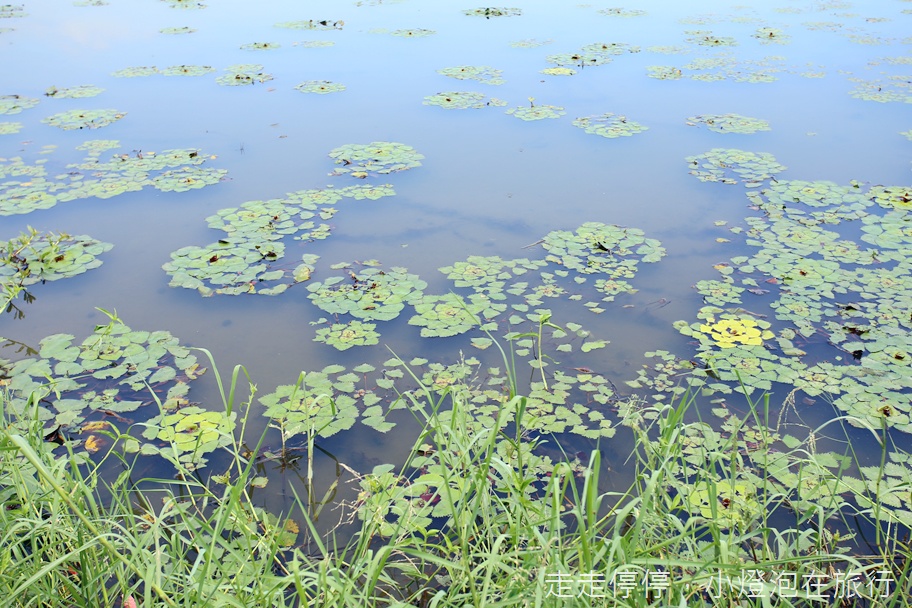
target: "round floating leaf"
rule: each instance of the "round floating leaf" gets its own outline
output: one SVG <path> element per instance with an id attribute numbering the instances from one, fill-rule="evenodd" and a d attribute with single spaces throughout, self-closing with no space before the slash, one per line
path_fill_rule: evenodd
<path id="1" fill-rule="evenodd" d="M 210 66 L 194 65 L 177 65 L 162 69 L 160 73 L 167 76 L 201 76 L 215 71 L 215 68 Z"/>
<path id="2" fill-rule="evenodd" d="M 35 98 L 24 97 L 17 95 L 5 95 L 0 97 L 0 114 L 19 114 L 22 110 L 31 108 L 38 104 L 39 100 Z"/>
<path id="3" fill-rule="evenodd" d="M 217 83 L 224 86 L 243 86 L 266 82 L 273 79 L 273 76 L 264 72 L 264 66 L 257 64 L 237 64 L 228 67 L 225 71 L 226 73 L 216 79 Z"/>
<path id="4" fill-rule="evenodd" d="M 344 21 L 324 20 L 312 20 L 287 21 L 276 23 L 275 27 L 290 29 L 313 30 L 321 31 L 324 30 L 341 30 L 344 25 Z"/>
<path id="5" fill-rule="evenodd" d="M 113 72 L 111 76 L 120 77 L 143 77 L 155 75 L 160 73 L 156 67 L 152 66 L 140 66 L 138 67 L 132 67 L 126 68 Z"/>
<path id="6" fill-rule="evenodd" d="M 554 119 L 558 118 L 566 113 L 563 107 L 550 105 L 542 105 L 534 106 L 528 107 L 523 106 L 507 110 L 506 113 L 514 116 L 523 120 L 530 121 L 546 119 Z"/>
<path id="7" fill-rule="evenodd" d="M 607 138 L 615 138 L 623 136 L 630 136 L 647 130 L 648 128 L 634 121 L 630 121 L 624 116 L 611 113 L 605 114 L 578 118 L 571 123 L 588 133 L 600 135 Z"/>
<path id="8" fill-rule="evenodd" d="M 738 183 L 738 180 L 730 176 L 732 172 L 745 181 L 748 186 L 757 185 L 787 168 L 778 163 L 770 153 L 756 153 L 733 149 L 715 148 L 708 152 L 697 156 L 692 156 L 685 159 L 691 166 L 690 173 L 702 181 L 710 181 L 731 184 Z"/>
<path id="9" fill-rule="evenodd" d="M 254 42 L 252 43 L 248 43 L 240 46 L 240 49 L 245 50 L 271 50 L 276 49 L 281 47 L 281 45 L 277 43 L 269 42 Z"/>
<path id="10" fill-rule="evenodd" d="M 235 425 L 236 413 L 227 414 L 223 412 L 208 411 L 198 407 L 190 406 L 173 413 L 165 413 L 148 421 L 143 436 L 154 443 L 150 445 L 157 453 L 172 457 L 188 465 L 191 469 L 198 468 L 205 463 L 204 455 L 231 444 Z"/>
<path id="11" fill-rule="evenodd" d="M 168 35 L 178 35 L 195 33 L 197 30 L 193 28 L 186 26 L 180 27 L 168 27 L 160 29 L 160 33 Z"/>
<path id="12" fill-rule="evenodd" d="M 512 16 L 519 16 L 522 14 L 522 10 L 518 8 L 500 8 L 485 7 L 481 8 L 463 10 L 463 15 L 474 16 L 478 16 L 486 18 Z"/>
<path id="13" fill-rule="evenodd" d="M 421 332 L 421 337 L 447 337 L 464 333 L 480 324 L 476 315 L 480 313 L 482 308 L 476 301 L 467 302 L 457 295 L 451 293 L 438 296 L 426 296 L 419 302 L 414 305 L 417 314 L 409 319 L 409 324 L 422 327 Z"/>
<path id="14" fill-rule="evenodd" d="M 355 346 L 365 346 L 378 344 L 380 335 L 375 331 L 376 325 L 372 323 L 364 323 L 354 320 L 344 324 L 334 324 L 329 327 L 317 330 L 314 341 L 324 343 L 334 347 L 338 350 L 343 351 Z"/>
<path id="15" fill-rule="evenodd" d="M 490 106 L 504 106 L 507 102 L 494 98 L 487 98 L 483 93 L 471 92 L 444 92 L 424 98 L 423 105 L 434 105 L 442 107 L 446 109 L 473 109 L 482 108 Z"/>
<path id="16" fill-rule="evenodd" d="M 486 84 L 499 85 L 505 82 L 502 76 L 502 71 L 489 66 L 475 66 L 466 65 L 460 66 L 444 68 L 437 70 L 438 73 L 452 78 L 463 80 L 476 80 Z"/>
<path id="17" fill-rule="evenodd" d="M 549 44 L 553 43 L 553 40 L 541 40 L 532 38 L 530 39 L 525 39 L 517 41 L 511 42 L 509 46 L 516 48 L 535 48 Z"/>
<path id="18" fill-rule="evenodd" d="M 768 27 L 761 27 L 751 36 L 757 39 L 764 44 L 788 44 L 790 41 L 790 36 L 786 34 L 780 29 Z"/>
<path id="19" fill-rule="evenodd" d="M 313 93 L 324 94 L 344 91 L 346 89 L 345 85 L 338 83 L 334 83 L 330 81 L 321 81 L 306 81 L 294 87 L 297 90 L 304 93 Z"/>
<path id="20" fill-rule="evenodd" d="M 692 125 L 701 124 L 706 125 L 710 130 L 721 133 L 735 133 L 750 134 L 759 131 L 765 131 L 770 130 L 769 123 L 765 120 L 741 116 L 736 114 L 708 114 L 693 116 L 688 118 L 688 124 Z"/>
<path id="21" fill-rule="evenodd" d="M 99 128 L 107 126 L 115 122 L 127 114 L 111 109 L 104 109 L 100 110 L 72 110 L 56 114 L 41 121 L 64 130 L 73 130 L 86 128 L 91 129 Z"/>
<path id="22" fill-rule="evenodd" d="M 264 415 L 272 419 L 274 425 L 278 427 L 286 440 L 298 435 L 312 434 L 321 437 L 329 437 L 341 431 L 350 429 L 358 418 L 358 411 L 355 399 L 349 393 L 354 392 L 340 389 L 341 372 L 327 368 L 320 372 L 311 372 L 303 373 L 296 384 L 279 386 L 275 391 L 258 399 L 266 408 Z"/>
<path id="23" fill-rule="evenodd" d="M 76 87 L 62 88 L 52 87 L 45 91 L 45 96 L 57 98 L 84 98 L 95 97 L 104 91 L 105 89 L 91 85 L 81 85 Z"/>
<path id="24" fill-rule="evenodd" d="M 555 67 L 551 68 L 545 68 L 539 72 L 547 75 L 570 76 L 577 74 L 577 71 L 571 68 L 565 67 Z"/>
<path id="25" fill-rule="evenodd" d="M 108 324 L 96 327 L 95 332 L 79 344 L 68 334 L 56 334 L 42 339 L 36 356 L 11 363 L 0 359 L 0 371 L 8 381 L 6 388 L 8 395 L 5 405 L 7 412 L 24 416 L 33 410 L 32 399 L 37 396 L 42 404 L 37 416 L 66 436 L 72 436 L 83 431 L 81 424 L 91 417 L 96 425 L 106 417 L 108 425 L 117 423 L 123 433 L 132 422 L 118 414 L 155 404 L 157 398 L 167 410 L 185 405 L 189 382 L 205 371 L 199 368 L 194 356 L 167 332 L 134 331 L 116 320 Z"/>
<path id="26" fill-rule="evenodd" d="M 683 76 L 682 70 L 673 66 L 648 66 L 647 71 L 648 77 L 665 80 L 677 80 L 682 78 Z"/>
<path id="27" fill-rule="evenodd" d="M 102 265 L 97 256 L 111 249 L 113 245 L 97 241 L 85 235 L 71 236 L 64 233 L 42 233 L 32 230 L 6 242 L 0 241 L 0 286 L 14 285 L 23 286 L 75 276 Z"/>
<path id="28" fill-rule="evenodd" d="M 424 29 L 418 28 L 420 29 L 401 29 L 390 32 L 391 35 L 400 37 L 409 38 L 425 37 L 436 34 L 435 30 Z"/>
<path id="29" fill-rule="evenodd" d="M 642 16 L 646 14 L 646 11 L 636 9 L 614 8 L 608 8 L 597 11 L 601 14 L 610 16 L 625 17 L 625 18 Z"/>
<path id="30" fill-rule="evenodd" d="M 726 46 L 734 46 L 738 44 L 734 38 L 714 35 L 712 32 L 699 30 L 701 31 L 697 31 L 687 32 L 692 35 L 687 40 L 687 42 L 703 46 L 715 47 Z"/>
<path id="31" fill-rule="evenodd" d="M 308 297 L 322 310 L 331 314 L 348 314 L 360 319 L 373 320 L 390 320 L 396 318 L 407 304 L 413 304 L 421 300 L 426 283 L 416 275 L 407 273 L 405 268 L 393 267 L 386 271 L 375 268 L 363 268 L 356 273 L 349 270 L 345 279 L 338 277 L 309 284 L 306 288 L 311 292 Z"/>
<path id="32" fill-rule="evenodd" d="M 614 279 L 632 278 L 635 274 L 638 262 L 656 262 L 665 255 L 665 250 L 657 240 L 646 238 L 642 230 L 593 222 L 589 222 L 582 225 L 576 232 L 554 231 L 544 237 L 542 245 L 549 253 L 546 260 L 583 274 L 603 273 Z"/>
<path id="33" fill-rule="evenodd" d="M 332 175 L 350 174 L 357 177 L 358 172 L 384 174 L 406 170 L 420 166 L 420 161 L 424 156 L 416 152 L 414 148 L 401 143 L 385 142 L 373 142 L 369 144 L 350 144 L 336 148 L 329 152 L 329 156 L 335 160 L 335 164 L 342 165 L 334 170 Z"/>
<path id="34" fill-rule="evenodd" d="M 292 46 L 299 46 L 307 48 L 321 48 L 334 46 L 335 42 L 331 41 L 321 40 L 315 40 L 313 41 L 304 41 L 294 42 Z"/>
<path id="35" fill-rule="evenodd" d="M 22 130 L 22 123 L 16 122 L 0 122 L 0 135 L 6 135 L 15 134 Z"/>

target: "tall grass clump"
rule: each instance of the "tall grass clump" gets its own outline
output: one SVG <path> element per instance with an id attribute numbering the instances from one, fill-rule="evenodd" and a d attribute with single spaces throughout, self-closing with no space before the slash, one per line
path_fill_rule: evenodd
<path id="1" fill-rule="evenodd" d="M 635 446 L 626 463 L 633 481 L 624 491 L 604 491 L 610 476 L 597 444 L 585 460 L 557 454 L 558 438 L 529 432 L 530 401 L 511 384 L 493 416 L 477 416 L 476 394 L 465 381 L 442 388 L 423 385 L 397 394 L 420 428 L 405 462 L 352 473 L 355 498 L 341 505 L 354 527 L 353 534 L 320 531 L 312 497 L 295 494 L 293 513 L 270 514 L 254 502 L 251 490 L 264 437 L 246 438 L 255 389 L 242 367 L 235 368 L 226 386 L 215 369 L 223 408 L 241 420 L 225 449 L 229 461 L 224 473 L 206 480 L 175 456 L 173 478 L 138 478 L 140 457 L 127 448 L 133 438 L 110 430 L 111 447 L 104 457 L 91 459 L 45 441 L 41 422 L 4 421 L 0 443 L 0 594 L 10 606 L 390 606 L 454 607 L 459 606 L 819 606 L 837 599 L 843 605 L 909 607 L 910 548 L 907 527 L 891 516 L 890 498 L 857 481 L 858 460 L 848 443 L 842 455 L 818 451 L 815 439 L 824 429 L 808 429 L 804 439 L 783 435 L 781 420 L 772 420 L 768 398 L 748 402 L 745 412 L 717 412 L 724 420 L 715 427 L 702 419 L 695 396 L 685 391 L 674 404 L 649 404 L 633 399 L 620 403 L 619 416 Z M 307 447 L 311 459 L 319 429 L 311 429 Z M 852 531 L 862 529 L 874 539 L 864 543 Z M 309 462 L 307 494 L 314 488 Z"/>

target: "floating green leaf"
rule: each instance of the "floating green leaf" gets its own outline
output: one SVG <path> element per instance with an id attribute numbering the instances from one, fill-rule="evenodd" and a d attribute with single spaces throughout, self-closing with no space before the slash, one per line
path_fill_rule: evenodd
<path id="1" fill-rule="evenodd" d="M 436 70 L 438 73 L 446 76 L 460 80 L 476 80 L 486 84 L 499 85 L 505 82 L 502 76 L 502 71 L 489 66 L 480 66 L 462 65 L 464 66 L 449 67 Z"/>
<path id="2" fill-rule="evenodd" d="M 577 74 L 577 71 L 571 68 L 565 67 L 555 67 L 551 68 L 545 68 L 539 72 L 547 75 L 570 76 Z"/>
<path id="3" fill-rule="evenodd" d="M 197 30 L 188 26 L 183 26 L 179 27 L 168 27 L 160 29 L 159 32 L 163 34 L 170 35 L 178 35 L 195 33 Z"/>
<path id="4" fill-rule="evenodd" d="M 436 105 L 448 109 L 473 109 L 482 108 L 490 106 L 504 106 L 507 102 L 494 98 L 487 98 L 483 93 L 471 92 L 457 92 L 443 92 L 431 96 L 425 97 L 423 103 L 426 105 Z"/>
<path id="5" fill-rule="evenodd" d="M 765 120 L 747 117 L 735 114 L 708 114 L 688 117 L 688 125 L 702 124 L 707 126 L 710 130 L 721 133 L 735 133 L 750 134 L 759 131 L 765 131 L 770 130 L 769 123 Z"/>
<path id="6" fill-rule="evenodd" d="M 84 235 L 73 236 L 63 233 L 41 233 L 31 228 L 30 231 L 8 241 L 0 241 L 0 288 L 5 289 L 9 286 L 25 286 L 74 276 L 100 266 L 102 262 L 96 256 L 111 249 L 114 245 L 100 242 Z"/>
<path id="7" fill-rule="evenodd" d="M 409 38 L 425 37 L 436 34 L 435 30 L 417 28 L 419 29 L 401 29 L 390 32 L 391 35 L 400 37 Z"/>
<path id="8" fill-rule="evenodd" d="M 273 79 L 273 76 L 264 72 L 264 66 L 257 64 L 236 64 L 225 69 L 226 73 L 216 79 L 217 83 L 224 86 L 238 86 L 251 85 L 266 82 Z"/>
<path id="9" fill-rule="evenodd" d="M 277 43 L 269 42 L 252 42 L 240 46 L 240 50 L 273 50 L 281 47 L 281 45 Z"/>
<path id="10" fill-rule="evenodd" d="M 324 20 L 312 20 L 289 21 L 276 23 L 275 27 L 290 29 L 313 30 L 341 30 L 344 25 L 344 21 Z"/>
<path id="11" fill-rule="evenodd" d="M 356 346 L 366 346 L 378 344 L 380 335 L 375 331 L 376 325 L 372 323 L 363 323 L 355 319 L 344 324 L 333 324 L 329 327 L 317 330 L 315 341 L 327 344 L 341 351 Z"/>
<path id="12" fill-rule="evenodd" d="M 533 105 L 530 107 L 523 106 L 507 110 L 506 113 L 514 116 L 523 120 L 530 121 L 546 119 L 554 119 L 558 118 L 566 113 L 563 107 L 550 105 Z"/>
<path id="13" fill-rule="evenodd" d="M 152 66 L 140 66 L 138 67 L 134 67 L 126 68 L 113 72 L 111 76 L 118 77 L 143 77 L 155 75 L 160 73 L 156 67 Z"/>
<path id="14" fill-rule="evenodd" d="M 416 275 L 410 274 L 404 268 L 393 267 L 385 271 L 377 268 L 363 268 L 356 272 L 349 270 L 345 279 L 337 277 L 309 284 L 307 288 L 310 293 L 309 298 L 322 310 L 331 314 L 347 314 L 361 319 L 372 320 L 390 320 L 396 318 L 407 304 L 413 304 L 420 301 L 427 284 Z"/>
<path id="15" fill-rule="evenodd" d="M 104 89 L 93 85 L 79 85 L 79 86 L 64 88 L 51 87 L 45 91 L 45 96 L 57 98 L 84 98 L 95 97 L 104 91 Z"/>
<path id="16" fill-rule="evenodd" d="M 404 144 L 389 142 L 373 142 L 369 144 L 350 144 L 336 148 L 329 152 L 329 156 L 335 160 L 335 164 L 342 165 L 334 170 L 332 175 L 350 174 L 355 177 L 361 177 L 360 173 L 369 173 L 386 174 L 406 170 L 420 166 L 420 161 L 424 156 L 416 152 L 414 148 Z"/>
<path id="17" fill-rule="evenodd" d="M 501 8 L 484 7 L 480 8 L 463 10 L 463 15 L 474 16 L 478 16 L 486 18 L 508 16 L 519 16 L 522 14 L 522 10 L 518 8 Z"/>
<path id="18" fill-rule="evenodd" d="M 177 65 L 165 68 L 160 71 L 161 75 L 172 76 L 201 76 L 215 71 L 215 68 L 210 66 L 196 65 Z"/>
<path id="19" fill-rule="evenodd" d="M 627 17 L 625 18 L 641 16 L 647 14 L 646 11 L 636 9 L 614 8 L 608 8 L 597 11 L 601 14 L 610 16 Z"/>
<path id="20" fill-rule="evenodd" d="M 15 134 L 22 130 L 22 124 L 18 122 L 0 122 L 0 135 L 4 135 Z"/>
<path id="21" fill-rule="evenodd" d="M 323 371 L 302 373 L 296 384 L 278 386 L 274 391 L 258 399 L 266 408 L 263 415 L 271 419 L 274 425 L 278 427 L 286 441 L 298 435 L 311 435 L 325 438 L 352 427 L 359 416 L 355 398 L 337 388 L 340 373 L 327 368 Z"/>
<path id="22" fill-rule="evenodd" d="M 294 87 L 297 90 L 304 93 L 313 93 L 324 94 L 344 91 L 346 89 L 345 85 L 338 83 L 334 83 L 330 81 L 320 80 L 314 81 L 306 81 Z"/>
<path id="23" fill-rule="evenodd" d="M 691 165 L 690 173 L 702 181 L 710 181 L 731 184 L 739 183 L 737 179 L 727 176 L 733 173 L 745 181 L 746 186 L 755 186 L 787 168 L 778 163 L 770 153 L 756 153 L 733 149 L 714 148 L 710 151 L 701 155 L 688 157 L 684 159 Z"/>
<path id="24" fill-rule="evenodd" d="M 124 117 L 126 113 L 111 109 L 103 109 L 99 110 L 72 110 L 56 114 L 41 121 L 64 130 L 74 130 L 86 128 L 91 129 L 105 127 Z"/>
<path id="25" fill-rule="evenodd" d="M 626 116 L 609 113 L 585 117 L 575 119 L 572 124 L 577 127 L 582 128 L 585 132 L 602 136 L 608 138 L 615 138 L 623 136 L 631 136 L 649 129 L 648 128 L 634 121 L 629 121 Z"/>
<path id="26" fill-rule="evenodd" d="M 208 411 L 192 405 L 172 413 L 165 413 L 148 421 L 142 436 L 154 443 L 143 445 L 143 454 L 158 454 L 173 458 L 183 463 L 192 470 L 205 466 L 206 460 L 202 456 L 232 443 L 236 417 L 236 412 L 231 413 Z"/>
<path id="27" fill-rule="evenodd" d="M 0 97 L 0 114 L 19 114 L 23 109 L 28 109 L 37 105 L 39 100 L 35 98 L 31 98 L 18 95 L 5 95 Z"/>

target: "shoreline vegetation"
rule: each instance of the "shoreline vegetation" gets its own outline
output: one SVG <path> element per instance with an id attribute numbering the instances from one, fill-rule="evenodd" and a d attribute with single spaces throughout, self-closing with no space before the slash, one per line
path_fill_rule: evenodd
<path id="1" fill-rule="evenodd" d="M 352 531 L 322 530 L 318 520 L 337 489 L 338 479 L 325 491 L 314 483 L 313 460 L 321 434 L 343 412 L 326 392 L 308 403 L 325 405 L 323 416 L 298 418 L 302 447 L 283 446 L 276 454 L 265 450 L 266 432 L 251 441 L 247 430 L 257 388 L 242 366 L 235 367 L 228 381 L 222 380 L 211 354 L 203 350 L 215 374 L 225 414 L 237 424 L 195 434 L 197 450 L 204 441 L 229 458 L 223 474 L 202 475 L 174 434 L 158 452 L 174 468 L 174 478 L 141 478 L 136 440 L 111 423 L 97 431 L 105 446 L 91 457 L 60 437 L 51 437 L 37 414 L 41 396 L 33 392 L 29 411 L 11 412 L 8 388 L 3 386 L 4 429 L 0 435 L 0 593 L 12 606 L 85 607 L 218 606 L 908 606 L 912 558 L 908 522 L 902 519 L 912 483 L 890 476 L 898 453 L 885 429 L 867 427 L 882 447 L 879 466 L 863 467 L 839 416 L 800 440 L 782 432 L 782 415 L 771 407 L 769 396 L 749 398 L 744 413 L 727 412 L 720 426 L 701 420 L 698 394 L 685 389 L 669 405 L 632 398 L 616 403 L 621 428 L 632 435 L 634 448 L 626 461 L 634 480 L 626 491 L 603 491 L 606 473 L 598 443 L 591 453 L 549 458 L 541 448 L 559 448 L 558 437 L 536 431 L 529 398 L 519 394 L 514 368 L 507 364 L 509 382 L 493 409 L 480 408 L 470 378 L 434 385 L 403 368 L 417 389 L 395 389 L 397 407 L 413 415 L 420 428 L 406 461 L 359 473 L 345 464 L 358 499 L 337 505 Z M 257 473 L 265 455 L 283 465 L 305 469 L 305 493 L 290 487 L 295 506 L 290 513 L 269 513 L 253 499 L 254 490 L 268 481 Z M 841 433 L 841 453 L 818 451 L 818 441 Z"/>

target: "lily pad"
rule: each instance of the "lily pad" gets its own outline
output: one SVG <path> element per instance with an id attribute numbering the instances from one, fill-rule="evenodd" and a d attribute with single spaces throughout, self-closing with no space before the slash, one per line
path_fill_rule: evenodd
<path id="1" fill-rule="evenodd" d="M 56 114 L 41 121 L 64 130 L 90 129 L 101 128 L 109 125 L 124 117 L 126 113 L 111 109 L 103 109 L 101 110 L 72 110 Z"/>
<path id="2" fill-rule="evenodd" d="M 733 149 L 714 148 L 710 151 L 701 155 L 685 158 L 691 167 L 690 173 L 702 181 L 710 181 L 731 184 L 738 183 L 738 179 L 729 176 L 733 173 L 745 181 L 746 186 L 756 186 L 787 168 L 778 163 L 770 153 L 756 153 Z"/>
<path id="3" fill-rule="evenodd" d="M 507 102 L 494 98 L 487 98 L 483 93 L 471 92 L 443 92 L 430 96 L 424 98 L 423 105 L 435 105 L 447 109 L 477 109 L 492 106 L 504 106 Z"/>
<path id="4" fill-rule="evenodd" d="M 9 396 L 5 403 L 6 410 L 24 420 L 35 411 L 33 398 L 37 395 L 41 402 L 36 413 L 49 433 L 55 429 L 68 438 L 80 434 L 84 422 L 105 420 L 120 427 L 121 432 L 128 433 L 131 421 L 119 415 L 152 405 L 157 412 L 156 399 L 169 411 L 187 404 L 188 383 L 204 372 L 188 349 L 166 331 L 134 331 L 115 318 L 109 324 L 97 326 L 94 333 L 80 343 L 70 334 L 56 334 L 42 339 L 34 356 L 12 362 L 0 360 L 0 368 L 8 380 L 6 388 Z"/>
<path id="5" fill-rule="evenodd" d="M 390 320 L 396 318 L 407 304 L 414 304 L 420 301 L 427 284 L 416 275 L 410 274 L 403 268 L 395 267 L 385 270 L 369 267 L 355 271 L 347 270 L 345 279 L 337 277 L 309 284 L 307 288 L 310 293 L 309 297 L 316 306 L 328 313 L 337 315 L 346 314 L 360 319 L 373 320 Z"/>
<path id="6" fill-rule="evenodd" d="M 758 40 L 763 44 L 788 44 L 791 37 L 780 29 L 768 27 L 761 27 L 751 36 Z"/>
<path id="7" fill-rule="evenodd" d="M 35 98 L 31 98 L 17 95 L 5 95 L 0 97 L 0 114 L 19 114 L 22 110 L 31 108 L 38 104 L 39 100 Z"/>
<path id="8" fill-rule="evenodd" d="M 51 87 L 45 91 L 45 96 L 57 98 L 88 98 L 97 96 L 104 91 L 104 89 L 93 85 L 79 85 L 79 86 L 64 88 Z"/>
<path id="9" fill-rule="evenodd" d="M 289 29 L 312 30 L 339 30 L 343 29 L 344 21 L 338 20 L 314 20 L 310 20 L 288 21 L 276 23 L 274 27 Z"/>
<path id="10" fill-rule="evenodd" d="M 215 68 L 210 66 L 196 65 L 176 65 L 165 68 L 160 71 L 161 74 L 167 76 L 201 76 L 215 71 Z"/>
<path id="11" fill-rule="evenodd" d="M 546 119 L 554 119 L 558 118 L 566 113 L 563 107 L 551 105 L 532 105 L 528 107 L 523 106 L 509 109 L 506 113 L 526 121 L 532 121 Z"/>
<path id="12" fill-rule="evenodd" d="M 252 42 L 240 46 L 240 50 L 273 50 L 281 47 L 281 45 L 277 43 L 271 42 Z"/>
<path id="13" fill-rule="evenodd" d="M 272 80 L 273 76 L 264 72 L 264 66 L 257 64 L 236 64 L 225 69 L 226 73 L 216 79 L 217 83 L 224 86 L 238 86 L 253 85 L 257 83 L 263 83 Z"/>
<path id="14" fill-rule="evenodd" d="M 418 28 L 419 29 L 402 29 L 391 31 L 390 34 L 394 36 L 406 38 L 417 38 L 430 36 L 436 34 L 434 30 Z"/>
<path id="15" fill-rule="evenodd" d="M 159 32 L 163 34 L 170 35 L 179 35 L 195 33 L 197 30 L 188 26 L 176 26 L 172 27 L 168 27 L 160 29 Z"/>
<path id="16" fill-rule="evenodd" d="M 148 421 L 142 436 L 152 442 L 143 446 L 142 454 L 159 454 L 182 462 L 192 470 L 203 467 L 207 461 L 202 456 L 232 443 L 237 414 L 204 410 L 200 407 L 190 406 L 171 413 L 165 413 Z"/>
<path id="17" fill-rule="evenodd" d="M 22 124 L 18 122 L 0 122 L 0 135 L 6 135 L 15 134 L 21 131 L 22 127 Z"/>
<path id="18" fill-rule="evenodd" d="M 320 81 L 306 81 L 296 86 L 295 89 L 304 93 L 311 93 L 324 94 L 344 91 L 347 88 L 342 84 L 324 80 Z"/>
<path id="19" fill-rule="evenodd" d="M 501 8 L 484 7 L 480 8 L 463 10 L 463 15 L 474 16 L 479 16 L 488 19 L 492 17 L 500 17 L 519 16 L 522 14 L 522 10 L 518 8 Z"/>
<path id="20" fill-rule="evenodd" d="M 139 66 L 133 67 L 126 68 L 113 72 L 111 76 L 118 77 L 125 77 L 129 78 L 136 77 L 145 77 L 155 75 L 160 73 L 157 67 L 151 66 Z"/>
<path id="21" fill-rule="evenodd" d="M 420 161 L 424 156 L 416 152 L 414 148 L 403 144 L 391 142 L 373 142 L 369 144 L 350 144 L 336 148 L 329 152 L 329 156 L 335 160 L 335 164 L 342 165 L 334 170 L 332 175 L 349 174 L 359 178 L 358 173 L 367 173 L 386 174 L 411 169 L 421 165 Z"/>
<path id="22" fill-rule="evenodd" d="M 571 68 L 565 67 L 555 67 L 551 68 L 545 68 L 539 72 L 548 75 L 566 76 L 570 76 L 574 75 L 578 73 L 577 71 Z"/>
<path id="23" fill-rule="evenodd" d="M 286 442 L 296 436 L 312 434 L 318 437 L 329 437 L 341 431 L 351 429 L 359 415 L 355 400 L 351 395 L 341 391 L 336 386 L 341 372 L 333 372 L 328 367 L 325 371 L 303 373 L 296 384 L 278 386 L 276 390 L 258 399 L 266 408 L 263 415 L 271 419 L 273 426 L 279 428 Z"/>
<path id="24" fill-rule="evenodd" d="M 600 9 L 598 13 L 609 16 L 625 17 L 626 18 L 642 16 L 647 15 L 646 11 L 638 9 L 614 8 L 607 8 L 605 9 Z"/>
<path id="25" fill-rule="evenodd" d="M 625 136 L 631 136 L 649 129 L 648 128 L 634 121 L 627 120 L 626 116 L 609 113 L 579 118 L 573 121 L 573 125 L 583 129 L 587 133 L 595 134 L 608 138 L 615 138 Z"/>
<path id="26" fill-rule="evenodd" d="M 363 323 L 355 319 L 344 324 L 333 324 L 327 328 L 318 329 L 314 341 L 327 344 L 341 351 L 357 346 L 366 346 L 378 344 L 380 335 L 375 331 L 376 325 L 372 323 Z"/>
<path id="27" fill-rule="evenodd" d="M 462 334 L 480 325 L 477 315 L 484 308 L 475 301 L 467 302 L 456 294 L 451 293 L 446 295 L 436 296 L 426 296 L 419 302 L 414 305 L 417 314 L 409 319 L 409 324 L 421 327 L 421 337 L 446 337 Z"/>
<path id="28" fill-rule="evenodd" d="M 503 84 L 505 81 L 502 77 L 502 71 L 489 66 L 478 66 L 464 65 L 462 66 L 450 67 L 437 70 L 439 74 L 460 80 L 475 80 L 486 84 L 497 85 Z"/>
<path id="29" fill-rule="evenodd" d="M 77 275 L 97 267 L 102 263 L 97 256 L 111 249 L 113 245 L 101 242 L 84 235 L 73 236 L 63 233 L 42 233 L 30 228 L 29 232 L 8 241 L 0 241 L 0 284 L 4 289 L 12 285 L 23 287 L 41 282 L 52 281 Z"/>
<path id="30" fill-rule="evenodd" d="M 732 133 L 751 134 L 760 131 L 766 131 L 770 130 L 769 123 L 765 120 L 747 117 L 735 114 L 707 114 L 694 116 L 688 118 L 688 124 L 692 126 L 699 124 L 706 125 L 710 130 L 721 133 Z"/>

